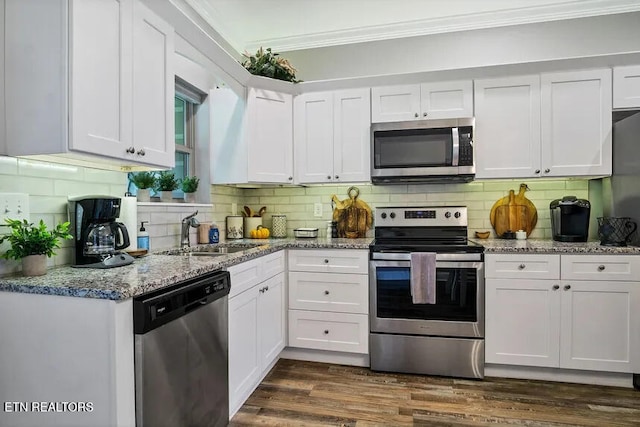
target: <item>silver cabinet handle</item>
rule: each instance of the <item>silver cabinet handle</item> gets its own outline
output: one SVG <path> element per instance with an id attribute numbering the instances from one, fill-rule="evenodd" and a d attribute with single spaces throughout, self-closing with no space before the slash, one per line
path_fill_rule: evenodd
<path id="1" fill-rule="evenodd" d="M 545 173 L 549 173 L 550 171 L 549 167 L 548 169 L 547 167 L 544 171 Z"/>
<path id="2" fill-rule="evenodd" d="M 329 263 L 329 260 L 328 259 L 324 259 L 324 263 L 327 264 Z"/>
<path id="3" fill-rule="evenodd" d="M 324 334 L 329 334 L 329 330 L 324 330 Z"/>
<path id="4" fill-rule="evenodd" d="M 327 178 L 328 179 L 330 180 L 331 179 L 331 175 L 328 175 Z"/>
<path id="5" fill-rule="evenodd" d="M 127 150 L 126 148 L 126 152 L 131 154 L 135 153 L 135 149 L 132 145 L 132 147 L 129 147 Z"/>
<path id="6" fill-rule="evenodd" d="M 420 116 L 419 115 L 417 112 L 414 114 L 414 118 L 415 116 L 416 118 Z"/>
<path id="7" fill-rule="evenodd" d="M 135 154 L 142 156 L 145 156 L 146 153 L 145 153 L 144 149 L 142 149 L 140 150 Z"/>
<path id="8" fill-rule="evenodd" d="M 339 179 L 339 176 L 337 175 L 335 175 L 335 179 Z"/>
<path id="9" fill-rule="evenodd" d="M 605 266 L 603 265 L 599 265 L 598 267 L 598 271 L 603 271 L 605 270 Z"/>
<path id="10" fill-rule="evenodd" d="M 288 178 L 289 181 L 292 181 L 293 179 L 292 175 L 291 177 L 290 175 Z"/>
<path id="11" fill-rule="evenodd" d="M 571 288 L 571 286 L 569 285 L 565 285 L 564 288 L 564 290 L 570 290 Z"/>
<path id="12" fill-rule="evenodd" d="M 539 174 L 540 173 L 540 169 L 536 169 L 535 172 L 535 174 Z"/>
<path id="13" fill-rule="evenodd" d="M 427 117 L 428 113 L 426 112 L 424 112 L 423 115 L 425 117 Z"/>
<path id="14" fill-rule="evenodd" d="M 557 285 L 553 285 L 552 289 L 554 290 L 558 290 L 560 286 L 556 284 Z"/>
<path id="15" fill-rule="evenodd" d="M 260 293 L 264 293 L 264 287 L 260 289 L 259 290 Z"/>
<path id="16" fill-rule="evenodd" d="M 331 293 L 327 290 L 325 290 L 324 293 L 325 295 L 329 295 Z"/>
<path id="17" fill-rule="evenodd" d="M 518 269 L 522 270 L 526 268 L 526 265 L 524 264 L 520 264 L 518 267 Z"/>

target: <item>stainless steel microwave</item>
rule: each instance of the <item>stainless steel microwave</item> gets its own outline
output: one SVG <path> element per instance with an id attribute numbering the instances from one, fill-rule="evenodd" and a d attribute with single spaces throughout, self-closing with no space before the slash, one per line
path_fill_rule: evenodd
<path id="1" fill-rule="evenodd" d="M 371 128 L 372 157 L 371 166 L 371 179 L 374 184 L 413 182 L 471 182 L 475 175 L 475 159 L 473 147 L 473 138 L 474 118 L 464 118 L 462 119 L 427 120 L 402 122 L 374 123 Z"/>

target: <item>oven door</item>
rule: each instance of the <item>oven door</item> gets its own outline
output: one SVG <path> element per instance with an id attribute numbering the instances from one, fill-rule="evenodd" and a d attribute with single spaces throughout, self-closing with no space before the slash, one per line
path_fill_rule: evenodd
<path id="1" fill-rule="evenodd" d="M 413 304 L 410 288 L 411 264 L 409 253 L 399 253 L 381 254 L 377 253 L 370 262 L 370 332 L 451 337 L 484 337 L 484 267 L 479 254 L 436 254 L 436 304 Z M 466 259 L 478 258 L 478 260 L 466 260 Z"/>

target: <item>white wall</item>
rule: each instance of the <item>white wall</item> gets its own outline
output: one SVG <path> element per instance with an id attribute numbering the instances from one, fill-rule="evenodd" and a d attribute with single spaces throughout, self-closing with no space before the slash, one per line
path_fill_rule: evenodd
<path id="1" fill-rule="evenodd" d="M 636 53 L 640 52 L 640 12 L 477 30 L 405 38 L 285 52 L 280 52 L 299 70 L 298 78 L 309 81 L 383 75 L 428 72 L 495 66 L 565 59 Z M 605 57 L 601 65 L 608 65 Z"/>

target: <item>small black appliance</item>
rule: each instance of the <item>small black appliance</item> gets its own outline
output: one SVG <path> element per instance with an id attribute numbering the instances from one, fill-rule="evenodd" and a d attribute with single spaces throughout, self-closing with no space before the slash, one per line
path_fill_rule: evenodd
<path id="1" fill-rule="evenodd" d="M 586 242 L 588 237 L 590 210 L 590 201 L 583 199 L 578 199 L 574 196 L 565 196 L 561 199 L 553 200 L 550 205 L 553 240 L 563 242 Z"/>
<path id="2" fill-rule="evenodd" d="M 120 213 L 120 198 L 108 196 L 84 196 L 69 199 L 68 210 L 72 233 L 74 237 L 74 247 L 72 263 L 74 267 L 99 268 L 111 268 L 131 264 L 134 260 L 132 256 L 120 251 L 130 245 L 128 232 L 124 224 L 115 221 Z"/>

